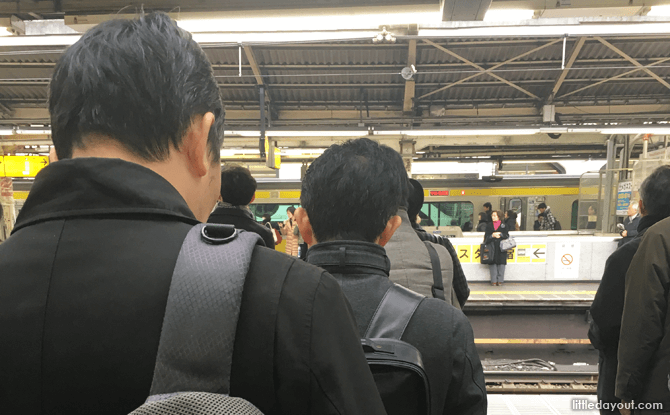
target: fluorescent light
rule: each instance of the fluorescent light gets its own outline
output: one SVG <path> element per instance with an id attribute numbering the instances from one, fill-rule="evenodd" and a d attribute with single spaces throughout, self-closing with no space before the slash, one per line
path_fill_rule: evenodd
<path id="1" fill-rule="evenodd" d="M 651 127 L 642 126 L 638 127 L 618 128 L 604 128 L 599 130 L 603 134 L 641 134 L 664 135 L 670 135 L 670 127 Z"/>
<path id="2" fill-rule="evenodd" d="M 526 129 L 479 129 L 475 130 L 465 129 L 443 130 L 412 130 L 390 131 L 376 131 L 375 135 L 395 135 L 418 136 L 472 136 L 485 135 L 489 136 L 510 135 L 532 135 L 540 132 L 538 128 L 530 128 Z"/>
<path id="3" fill-rule="evenodd" d="M 595 21 L 593 25 L 588 22 L 580 22 L 580 24 L 566 25 L 552 25 L 539 21 L 535 24 L 516 25 L 454 26 L 450 28 L 439 27 L 429 28 L 419 28 L 418 37 L 455 38 L 477 38 L 484 37 L 488 38 L 509 37 L 556 37 L 560 38 L 568 36 L 599 36 L 665 34 L 670 33 L 670 23 L 662 22 L 646 22 L 632 19 L 630 23 L 621 23 L 611 24 Z"/>
<path id="4" fill-rule="evenodd" d="M 367 130 L 365 131 L 266 131 L 266 138 L 283 137 L 360 137 L 367 136 L 368 134 Z M 230 137 L 234 136 L 247 137 L 260 137 L 260 131 L 227 131 L 223 136 Z"/>
<path id="5" fill-rule="evenodd" d="M 50 135 L 52 130 L 48 129 L 16 129 L 14 130 L 15 134 L 24 135 Z"/>
<path id="6" fill-rule="evenodd" d="M 500 22 L 515 21 L 528 20 L 533 18 L 534 14 L 534 10 L 524 9 L 489 9 L 486 13 L 483 22 Z"/>
<path id="7" fill-rule="evenodd" d="M 313 9 L 307 13 L 303 10 L 250 11 L 221 13 L 212 18 L 201 19 L 183 18 L 178 21 L 179 26 L 193 33 L 214 32 L 220 33 L 241 32 L 277 32 L 316 31 L 320 32 L 337 30 L 378 29 L 382 26 L 435 23 L 441 22 L 442 15 L 438 7 L 429 5 L 423 6 L 393 6 L 373 9 L 368 7 Z"/>
<path id="8" fill-rule="evenodd" d="M 371 39 L 379 33 L 379 31 L 356 31 L 336 32 L 280 32 L 274 33 L 270 36 L 266 33 L 262 32 L 244 33 L 193 33 L 193 39 L 201 45 L 210 44 L 247 44 L 251 43 L 260 44 L 278 43 L 307 42 L 357 40 L 367 40 Z"/>
<path id="9" fill-rule="evenodd" d="M 659 6 L 652 6 L 646 16 L 657 16 L 666 17 L 670 16 L 670 5 L 661 5 Z"/>
<path id="10" fill-rule="evenodd" d="M 318 155 L 322 154 L 325 150 L 324 148 L 304 149 L 297 148 L 295 149 L 289 149 L 281 150 L 280 154 L 287 156 L 307 156 Z"/>

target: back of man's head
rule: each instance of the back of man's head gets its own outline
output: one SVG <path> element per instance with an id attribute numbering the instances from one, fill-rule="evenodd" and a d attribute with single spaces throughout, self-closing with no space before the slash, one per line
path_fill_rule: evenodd
<path id="1" fill-rule="evenodd" d="M 408 206 L 407 210 L 409 218 L 412 223 L 416 223 L 417 217 L 423 205 L 424 201 L 424 190 L 420 182 L 414 179 L 409 179 L 410 185 L 410 192 L 408 200 Z"/>
<path id="2" fill-rule="evenodd" d="M 490 202 L 485 202 L 483 205 L 483 206 L 486 210 L 490 211 L 492 210 L 492 206 Z"/>
<path id="3" fill-rule="evenodd" d="M 55 68 L 49 91 L 49 109 L 51 116 L 52 136 L 59 160 L 71 158 L 74 148 L 85 148 L 88 140 L 111 137 L 130 153 L 145 161 L 165 161 L 169 156 L 170 148 L 180 149 L 184 135 L 196 116 L 211 112 L 216 117 L 208 136 L 209 151 L 212 161 L 218 161 L 223 135 L 224 109 L 210 63 L 202 50 L 188 32 L 181 30 L 166 14 L 154 13 L 135 19 L 123 19 L 104 22 L 89 30 L 63 54 Z"/>
<path id="4" fill-rule="evenodd" d="M 396 213 L 407 194 L 407 177 L 401 157 L 396 151 L 365 138 L 348 141 L 340 145 L 333 145 L 310 165 L 302 182 L 301 203 L 308 215 L 314 237 L 320 242 L 349 239 L 373 242 L 382 234 L 388 222 Z"/>
<path id="5" fill-rule="evenodd" d="M 670 216 L 670 165 L 662 165 L 655 170 L 642 183 L 639 190 L 640 197 L 646 215 L 651 215 L 663 218 Z"/>
<path id="6" fill-rule="evenodd" d="M 236 206 L 248 205 L 253 200 L 255 192 L 257 188 L 257 183 L 251 174 L 248 168 L 238 165 L 231 164 L 223 167 L 221 173 L 221 197 L 223 201 Z"/>

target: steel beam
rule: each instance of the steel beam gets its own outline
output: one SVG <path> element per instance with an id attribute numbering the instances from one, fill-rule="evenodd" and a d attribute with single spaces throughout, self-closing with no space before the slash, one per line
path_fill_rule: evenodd
<path id="1" fill-rule="evenodd" d="M 556 39 L 550 42 L 544 44 L 531 50 L 500 63 L 493 66 L 479 73 L 469 76 L 458 81 L 454 82 L 436 90 L 429 93 L 423 95 L 418 98 L 421 99 L 463 83 L 469 80 L 484 74 L 489 74 L 496 69 L 508 63 L 516 60 L 536 52 L 547 47 L 562 41 L 562 37 L 561 39 Z"/>
<path id="2" fill-rule="evenodd" d="M 648 68 L 665 62 L 670 60 L 670 58 L 665 58 L 643 67 L 639 67 L 630 71 L 602 80 L 587 86 L 578 89 L 565 94 L 556 99 L 561 99 L 579 92 L 616 79 L 621 78 L 625 76 L 644 69 L 644 68 Z"/>
<path id="3" fill-rule="evenodd" d="M 415 79 L 414 78 L 405 81 L 405 90 L 403 104 L 403 112 L 407 114 L 411 113 L 414 105 L 415 91 Z M 416 58 L 417 42 L 415 39 L 409 40 L 408 51 L 407 67 L 414 67 L 416 64 Z"/>
<path id="4" fill-rule="evenodd" d="M 476 68 L 481 71 L 486 71 L 486 69 L 473 62 L 472 62 L 465 58 L 448 49 L 441 46 L 429 40 L 423 39 L 424 43 L 431 45 L 436 48 Z M 496 79 L 532 97 L 532 98 L 539 99 L 539 97 L 511 82 L 493 73 L 489 73 L 489 75 Z"/>
<path id="5" fill-rule="evenodd" d="M 630 62 L 637 67 L 644 71 L 663 85 L 670 89 L 670 83 L 669 83 L 646 67 L 641 64 L 635 59 L 631 57 L 601 37 L 597 36 L 594 38 L 596 39 L 607 47 L 615 52 Z"/>
<path id="6" fill-rule="evenodd" d="M 262 86 L 266 86 L 266 83 L 264 82 L 260 68 L 257 63 L 255 55 L 251 46 L 245 44 L 244 48 L 245 54 L 249 62 L 249 64 L 253 72 L 256 79 L 257 85 Z M 270 103 L 269 91 L 265 87 L 265 101 Z"/>
<path id="7" fill-rule="evenodd" d="M 558 79 L 555 84 L 552 90 L 552 97 L 554 97 L 560 88 L 564 81 L 570 69 L 576 60 L 585 42 L 586 38 L 584 37 L 580 37 L 575 46 L 570 57 Z"/>

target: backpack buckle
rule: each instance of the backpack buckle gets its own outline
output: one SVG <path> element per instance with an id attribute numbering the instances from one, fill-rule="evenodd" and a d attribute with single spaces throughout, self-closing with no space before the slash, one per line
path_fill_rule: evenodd
<path id="1" fill-rule="evenodd" d="M 225 244 L 237 238 L 238 232 L 233 225 L 223 224 L 205 224 L 201 230 L 201 237 L 204 242 L 213 245 L 218 245 Z"/>

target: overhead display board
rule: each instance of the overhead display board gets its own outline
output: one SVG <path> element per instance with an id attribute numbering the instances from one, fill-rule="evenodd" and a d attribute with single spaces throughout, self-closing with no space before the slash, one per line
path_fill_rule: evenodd
<path id="1" fill-rule="evenodd" d="M 39 171 L 49 164 L 48 156 L 0 156 L 0 177 L 35 177 Z"/>

